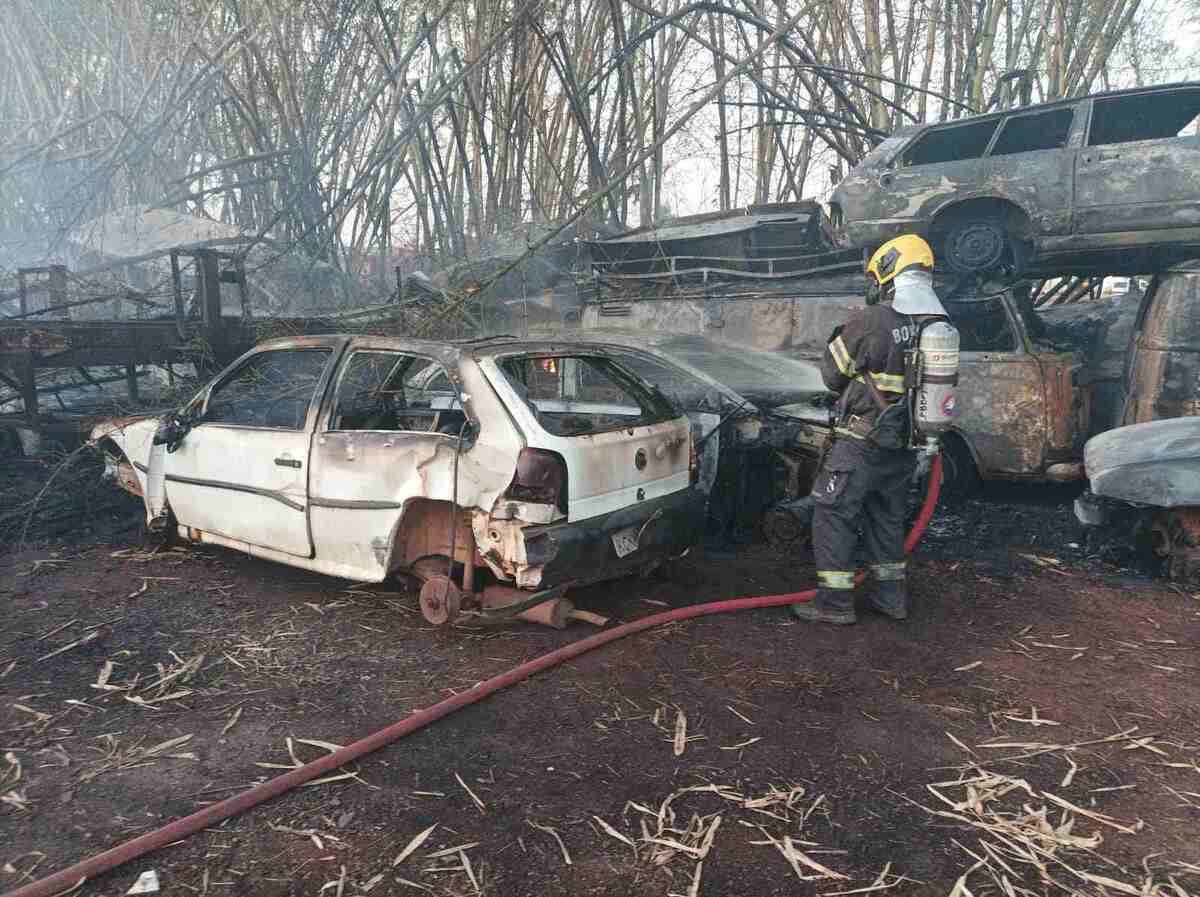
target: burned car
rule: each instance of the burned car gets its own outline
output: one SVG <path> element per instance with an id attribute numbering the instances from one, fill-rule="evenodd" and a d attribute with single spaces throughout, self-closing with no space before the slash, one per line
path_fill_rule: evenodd
<path id="1" fill-rule="evenodd" d="M 709 496 L 709 535 L 720 541 L 747 541 L 760 529 L 765 512 L 778 502 L 808 494 L 820 453 L 832 431 L 830 412 L 836 396 L 827 390 L 816 364 L 759 349 L 690 334 L 650 331 L 636 334 L 614 329 L 583 330 L 589 340 L 602 341 L 623 364 L 665 393 L 675 404 L 701 423 L 702 440 L 715 451 L 704 453 L 703 464 L 715 464 L 715 471 L 704 470 L 713 481 Z"/>
<path id="2" fill-rule="evenodd" d="M 1089 426 L 1091 390 L 1080 355 L 1037 339 L 1034 328 L 1007 291 L 992 295 L 968 296 L 943 302 L 960 336 L 959 382 L 957 388 L 958 417 L 952 430 L 942 440 L 946 498 L 959 498 L 973 491 L 981 480 L 1034 480 L 1067 481 L 1082 478 L 1081 457 Z M 812 336 L 798 351 L 807 357 L 818 358 L 829 332 L 862 304 L 858 301 L 851 304 L 820 303 L 821 314 L 810 319 Z"/>
<path id="3" fill-rule="evenodd" d="M 146 501 L 148 519 L 193 542 L 216 544 L 301 568 L 360 581 L 379 582 L 401 571 L 422 581 L 421 608 L 430 622 L 445 623 L 477 598 L 483 608 L 532 608 L 539 602 L 560 602 L 564 588 L 642 570 L 685 552 L 701 538 L 706 503 L 688 417 L 602 346 L 585 342 L 498 340 L 450 343 L 397 338 L 340 335 L 272 340 L 244 354 L 170 419 L 116 420 L 96 427 L 92 439 L 106 452 L 111 477 Z"/>
<path id="4" fill-rule="evenodd" d="M 1184 83 L 1111 92 L 946 122 L 903 127 L 882 142 L 837 185 L 830 202 L 830 216 L 841 245 L 872 248 L 902 233 L 916 232 L 930 238 L 940 267 L 966 276 L 1008 270 L 1014 274 L 1043 269 L 1059 274 L 1078 269 L 1081 273 L 1137 273 L 1158 268 L 1168 259 L 1187 258 L 1200 244 L 1200 139 L 1195 130 L 1200 110 L 1200 83 Z"/>
<path id="5" fill-rule="evenodd" d="M 1085 461 L 1090 490 L 1075 500 L 1075 514 L 1082 523 L 1102 533 L 1115 532 L 1143 546 L 1165 561 L 1171 579 L 1195 582 L 1200 576 L 1200 418 L 1186 417 L 1135 424 L 1108 431 L 1087 441 Z"/>
<path id="6" fill-rule="evenodd" d="M 1048 343 L 1036 331 L 1036 321 L 1030 321 L 1009 292 L 943 301 L 960 335 L 959 421 L 942 442 L 947 497 L 966 495 L 983 479 L 1068 481 L 1082 478 L 1082 450 L 1088 434 L 1092 390 L 1080 353 Z M 686 338 L 682 333 L 669 336 L 664 328 L 689 329 L 686 339 L 702 339 L 697 331 L 713 334 L 704 342 L 729 347 L 732 354 L 755 352 L 775 365 L 774 382 L 804 381 L 782 363 L 803 364 L 819 382 L 816 366 L 831 331 L 862 305 L 862 297 L 846 291 L 778 298 L 713 300 L 660 299 L 622 303 L 596 302 L 584 308 L 582 333 L 600 333 L 599 326 L 627 328 L 643 340 L 654 339 L 658 351 L 669 352 L 670 340 Z M 775 351 L 751 350 L 723 338 L 731 332 L 745 339 L 768 340 Z M 816 422 L 811 391 L 801 414 Z M 797 410 L 782 404 L 776 411 Z M 726 326 L 711 327 L 714 318 Z"/>

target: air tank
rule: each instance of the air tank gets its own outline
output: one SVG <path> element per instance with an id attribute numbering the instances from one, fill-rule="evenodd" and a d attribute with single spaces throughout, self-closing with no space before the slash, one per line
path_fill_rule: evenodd
<path id="1" fill-rule="evenodd" d="M 956 395 L 959 360 L 959 332 L 947 321 L 935 321 L 922 329 L 917 347 L 918 367 L 915 402 L 915 430 L 923 436 L 936 437 L 950 430 L 957 418 Z"/>

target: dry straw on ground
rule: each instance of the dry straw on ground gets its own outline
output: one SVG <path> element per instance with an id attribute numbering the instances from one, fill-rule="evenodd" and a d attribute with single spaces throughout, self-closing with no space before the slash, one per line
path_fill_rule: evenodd
<path id="1" fill-rule="evenodd" d="M 1000 894 L 1009 897 L 1050 897 L 1109 897 L 1115 893 L 1136 897 L 1191 897 L 1182 880 L 1185 871 L 1151 870 L 1145 863 L 1142 872 L 1132 872 L 1105 856 L 1101 850 L 1105 843 L 1105 829 L 1120 836 L 1133 836 L 1145 827 L 1141 820 L 1127 821 L 1081 807 L 1056 794 L 1034 788 L 1027 780 L 977 768 L 974 773 L 955 780 L 934 783 L 926 786 L 940 806 L 929 807 L 919 804 L 929 814 L 964 825 L 977 837 L 974 847 L 954 841 L 974 862 L 957 880 L 948 897 L 973 897 L 985 894 Z"/>

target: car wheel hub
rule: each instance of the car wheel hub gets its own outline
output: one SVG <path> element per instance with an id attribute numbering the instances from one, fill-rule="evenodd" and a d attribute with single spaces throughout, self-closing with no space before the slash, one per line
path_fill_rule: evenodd
<path id="1" fill-rule="evenodd" d="M 955 230 L 948 241 L 947 248 L 950 264 L 962 270 L 977 271 L 985 271 L 998 267 L 1003 259 L 1007 242 L 1003 230 L 998 226 L 989 222 L 976 222 Z"/>

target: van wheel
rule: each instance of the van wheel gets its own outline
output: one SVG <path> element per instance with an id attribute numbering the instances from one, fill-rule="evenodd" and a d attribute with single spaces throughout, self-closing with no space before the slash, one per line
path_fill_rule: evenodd
<path id="1" fill-rule="evenodd" d="M 948 505 L 959 504 L 976 493 L 981 486 L 981 478 L 970 451 L 960 438 L 948 437 L 943 441 L 941 449 L 942 459 L 942 483 L 939 501 Z"/>
<path id="2" fill-rule="evenodd" d="M 939 262 L 943 262 L 954 273 L 969 275 L 980 275 L 994 272 L 1005 266 L 1015 265 L 1016 257 L 1013 241 L 1003 221 L 995 218 L 976 218 L 953 221 L 948 224 L 939 241 Z"/>

